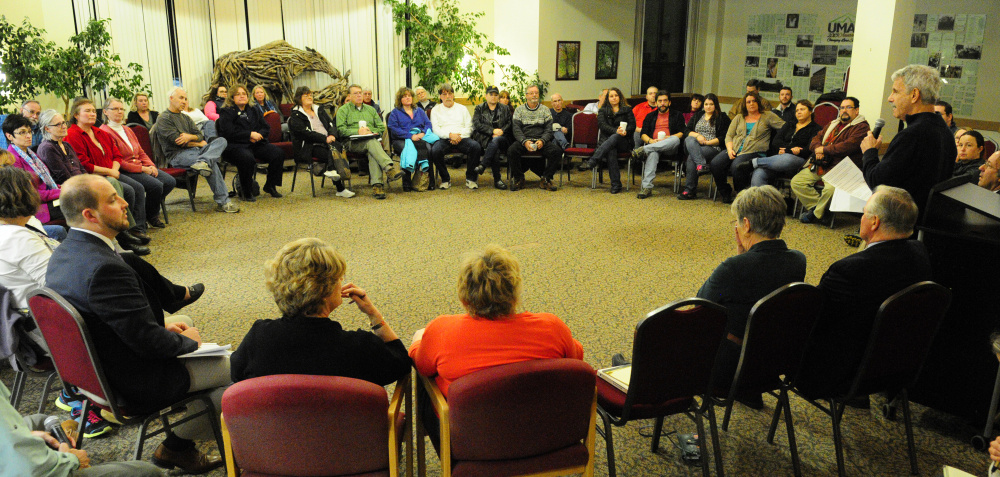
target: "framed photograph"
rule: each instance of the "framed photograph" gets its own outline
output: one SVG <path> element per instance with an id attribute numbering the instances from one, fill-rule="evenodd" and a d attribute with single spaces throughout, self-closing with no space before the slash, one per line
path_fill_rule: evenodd
<path id="1" fill-rule="evenodd" d="M 556 75 L 556 80 L 579 80 L 580 50 L 580 41 L 557 41 L 557 48 Z"/>
<path id="2" fill-rule="evenodd" d="M 786 29 L 797 29 L 799 24 L 799 14 L 787 14 L 786 19 Z"/>
<path id="3" fill-rule="evenodd" d="M 619 47 L 620 42 L 616 41 L 597 41 L 596 58 L 595 79 L 617 79 Z"/>

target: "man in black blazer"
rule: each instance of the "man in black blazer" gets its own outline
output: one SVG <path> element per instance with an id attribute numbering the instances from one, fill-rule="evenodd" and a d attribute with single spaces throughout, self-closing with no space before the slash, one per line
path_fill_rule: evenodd
<path id="1" fill-rule="evenodd" d="M 137 414 L 155 412 L 181 399 L 189 392 L 216 387 L 228 383 L 228 359 L 207 359 L 206 368 L 201 368 L 189 361 L 178 360 L 177 356 L 196 350 L 202 342 L 198 330 L 179 323 L 164 325 L 162 316 L 155 313 L 137 275 L 114 249 L 114 237 L 127 226 L 127 204 L 102 177 L 91 175 L 81 175 L 68 179 L 62 186 L 61 207 L 71 229 L 63 243 L 53 253 L 46 272 L 47 285 L 67 300 L 84 318 L 108 381 L 128 411 Z M 189 473 L 201 473 L 222 465 L 219 457 L 210 458 L 196 449 L 193 442 L 168 431 L 168 437 L 154 452 L 153 462 L 162 467 L 180 466 Z M 198 433 L 192 426 L 182 425 L 173 430 L 184 435 L 186 428 Z M 189 423 L 197 426 L 203 418 Z M 216 378 L 224 373 L 225 379 Z"/>
<path id="2" fill-rule="evenodd" d="M 878 309 L 886 299 L 910 285 L 933 278 L 928 253 L 921 242 L 909 240 L 918 217 L 918 208 L 911 195 L 903 189 L 889 186 L 878 186 L 865 205 L 860 227 L 860 235 L 867 243 L 866 249 L 833 263 L 821 279 L 819 286 L 825 297 L 822 313 L 813 331 L 804 361 L 804 367 L 797 386 L 806 397 L 821 398 L 847 391 L 860 363 L 867 345 Z"/>

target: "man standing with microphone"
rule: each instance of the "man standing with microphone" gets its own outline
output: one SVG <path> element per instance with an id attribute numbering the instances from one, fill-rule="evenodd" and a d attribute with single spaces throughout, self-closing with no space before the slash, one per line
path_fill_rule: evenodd
<path id="1" fill-rule="evenodd" d="M 881 184 L 902 188 L 911 194 L 922 215 L 930 190 L 934 185 L 951 177 L 957 151 L 954 140 L 944 120 L 934 112 L 934 105 L 938 100 L 942 81 L 936 69 L 922 65 L 908 65 L 892 74 L 892 91 L 887 101 L 893 105 L 893 117 L 906 122 L 907 127 L 896 134 L 881 161 L 878 156 L 878 148 L 882 141 L 871 133 L 861 142 L 860 148 L 863 154 L 862 172 L 867 183 L 872 190 Z"/>

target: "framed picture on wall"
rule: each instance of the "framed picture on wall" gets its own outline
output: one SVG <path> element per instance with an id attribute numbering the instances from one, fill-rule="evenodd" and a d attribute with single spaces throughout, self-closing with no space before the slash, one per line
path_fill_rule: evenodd
<path id="1" fill-rule="evenodd" d="M 579 80 L 580 50 L 580 41 L 557 41 L 556 80 Z"/>
<path id="2" fill-rule="evenodd" d="M 616 79 L 618 69 L 619 41 L 597 41 L 596 58 L 595 79 Z"/>

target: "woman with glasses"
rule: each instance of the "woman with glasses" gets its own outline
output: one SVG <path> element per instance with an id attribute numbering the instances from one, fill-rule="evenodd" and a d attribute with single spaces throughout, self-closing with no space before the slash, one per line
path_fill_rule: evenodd
<path id="1" fill-rule="evenodd" d="M 122 123 L 125 113 L 124 103 L 116 98 L 109 98 L 103 110 L 106 123 L 102 125 L 100 129 L 108 133 L 114 139 L 116 147 L 122 155 L 122 175 L 134 180 L 142 185 L 146 194 L 146 220 L 151 227 L 162 228 L 166 226 L 160 217 L 160 205 L 162 200 L 176 185 L 176 180 L 168 174 L 160 172 L 153 161 L 142 148 L 135 134 L 130 127 L 125 127 Z"/>
<path id="2" fill-rule="evenodd" d="M 32 140 L 32 124 L 27 118 L 18 114 L 11 114 L 5 119 L 0 127 L 9 145 L 7 151 L 15 158 L 13 166 L 24 170 L 38 178 L 35 187 L 40 199 L 35 215 L 41 223 L 49 223 L 65 219 L 55 202 L 60 196 L 60 189 L 49 170 L 44 163 L 30 148 Z"/>

